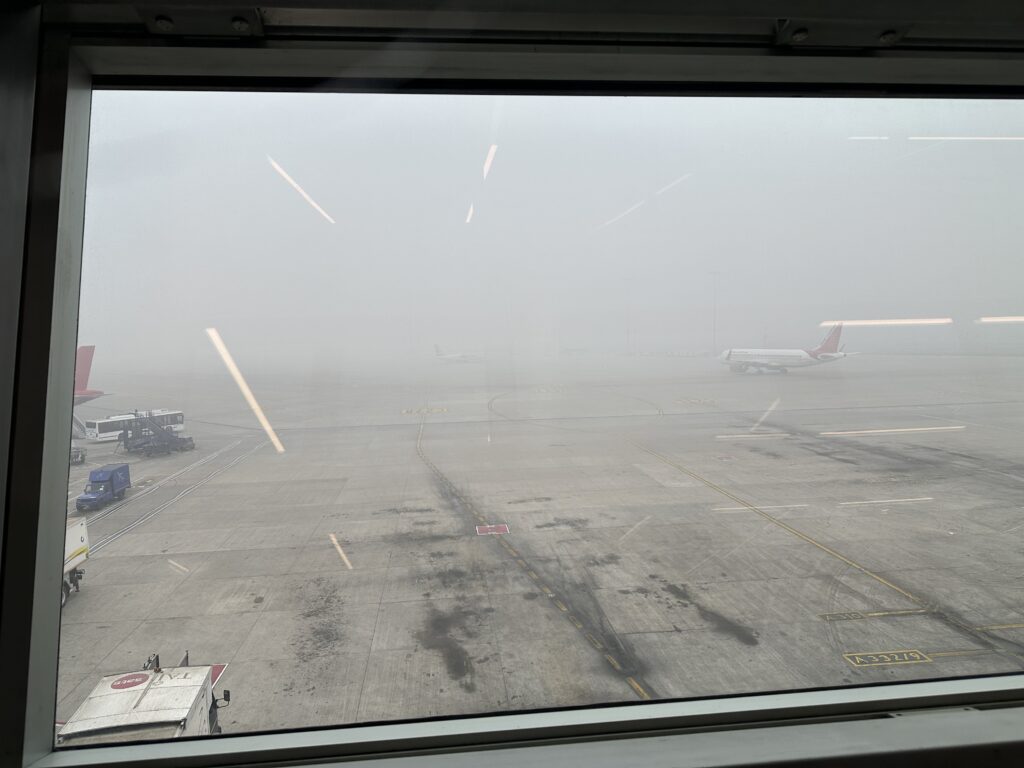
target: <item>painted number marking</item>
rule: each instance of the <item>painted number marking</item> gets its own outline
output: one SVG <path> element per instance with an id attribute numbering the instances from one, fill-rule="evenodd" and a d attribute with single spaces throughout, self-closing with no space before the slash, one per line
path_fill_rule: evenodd
<path id="1" fill-rule="evenodd" d="M 820 617 L 826 621 L 841 621 L 861 619 L 866 618 L 861 612 L 846 612 L 844 613 L 831 613 L 821 614 Z"/>
<path id="2" fill-rule="evenodd" d="M 860 667 L 915 663 L 927 663 L 933 661 L 927 655 L 917 650 L 900 650 L 896 651 L 865 653 L 844 653 L 843 657 L 854 667 Z"/>

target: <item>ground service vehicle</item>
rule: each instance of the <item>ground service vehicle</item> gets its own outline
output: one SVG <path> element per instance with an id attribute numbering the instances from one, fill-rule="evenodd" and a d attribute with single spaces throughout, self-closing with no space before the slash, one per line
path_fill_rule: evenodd
<path id="1" fill-rule="evenodd" d="M 66 523 L 66 531 L 61 602 L 61 606 L 64 606 L 71 591 L 79 591 L 79 583 L 84 574 L 80 566 L 85 562 L 89 554 L 89 541 L 85 517 L 74 515 L 68 515 Z"/>
<path id="2" fill-rule="evenodd" d="M 70 450 L 70 463 L 74 465 L 84 463 L 86 456 L 86 450 L 78 446 L 73 445 Z"/>
<path id="3" fill-rule="evenodd" d="M 90 441 L 97 442 L 114 441 L 119 440 L 126 423 L 142 418 L 152 419 L 154 423 L 165 429 L 176 433 L 181 432 L 185 429 L 183 412 L 177 410 L 159 409 L 153 409 L 109 416 L 103 419 L 90 420 L 84 421 L 85 435 Z"/>
<path id="4" fill-rule="evenodd" d="M 221 733 L 217 710 L 230 702 L 230 692 L 225 690 L 223 699 L 215 699 L 213 689 L 227 664 L 190 666 L 187 652 L 177 667 L 160 668 L 159 655 L 151 655 L 140 671 L 104 676 L 69 720 L 60 727 L 57 734 L 57 743 L 62 746 L 74 746 L 96 743 L 177 738 Z"/>
<path id="5" fill-rule="evenodd" d="M 159 414 L 152 416 L 141 411 L 137 417 L 120 423 L 122 430 L 118 438 L 127 453 L 142 453 L 148 457 L 155 455 L 192 450 L 195 446 L 193 438 L 174 434 L 174 426 L 163 423 L 167 420 Z"/>
<path id="6" fill-rule="evenodd" d="M 76 498 L 76 507 L 78 511 L 97 509 L 117 499 L 123 498 L 125 492 L 131 485 L 129 466 L 125 464 L 110 464 L 91 471 L 89 475 L 89 481 L 82 494 Z"/>

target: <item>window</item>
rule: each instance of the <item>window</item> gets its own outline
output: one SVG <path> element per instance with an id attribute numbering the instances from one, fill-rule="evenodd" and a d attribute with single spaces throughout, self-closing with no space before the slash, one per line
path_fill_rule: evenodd
<path id="1" fill-rule="evenodd" d="M 1010 182 L 1021 72 L 1014 25 L 935 8 L 935 19 L 891 25 L 872 9 L 859 19 L 761 17 L 715 19 L 674 14 L 504 13 L 263 9 L 227 19 L 221 9 L 184 11 L 172 0 L 161 11 L 60 3 L 21 26 L 0 24 L 5 93 L 4 150 L 22 151 L 27 182 L 1 210 L 0 422 L 4 511 L 0 566 L 0 649 L 5 660 L 2 761 L 21 766 L 288 763 L 498 747 L 484 759 L 519 760 L 507 744 L 532 745 L 531 762 L 658 762 L 737 764 L 755 753 L 795 759 L 903 754 L 1014 759 L 1023 722 L 1015 660 L 1015 367 L 1019 345 Z M 185 430 L 132 429 L 123 442 L 74 447 L 70 498 L 102 471 L 104 491 L 61 525 L 72 383 L 77 417 L 168 405 L 189 412 Z M 98 268 L 163 253 L 166 272 L 195 245 L 210 257 L 175 281 L 184 299 L 97 282 Z M 139 691 L 147 723 L 88 723 Z M 695 141 L 717 110 L 727 147 Z M 694 556 L 711 576 L 668 578 Z M 585 740 L 653 731 L 672 735 L 585 745 Z M 169 108 L 208 98 L 209 119 Z M 654 178 L 681 157 L 701 172 Z M 294 644 L 297 636 L 347 650 L 340 655 Z M 284 134 L 270 131 L 283 104 L 294 113 Z M 372 627 L 358 613 L 380 585 Z M 452 550 L 450 569 L 418 561 Z M 380 110 L 377 122 L 350 107 L 361 100 Z M 97 299 L 117 291 L 125 306 L 104 309 Z M 108 171 L 135 152 L 138 160 L 119 177 Z M 189 215 L 153 221 L 162 204 Z M 450 764 L 479 765 L 481 755 L 462 752 Z M 920 484 L 920 495 L 872 494 Z M 350 575 L 357 599 L 331 585 Z M 213 250 L 202 234 L 233 232 Z M 672 648 L 673 634 L 704 642 Z M 622 206 L 592 216 L 617 193 Z M 498 105 L 482 117 L 463 105 Z M 274 281 L 266 264 L 290 264 Z"/>
<path id="2" fill-rule="evenodd" d="M 128 457 L 134 483 L 115 513 L 86 516 L 92 548 L 82 586 L 63 609 L 57 744 L 162 737 L 169 721 L 185 736 L 809 689 L 1018 672 L 1020 525 L 1011 425 L 1024 414 L 1012 394 L 1024 357 L 1015 189 L 1024 157 L 1010 127 L 1024 122 L 1024 107 L 1009 101 L 151 92 L 117 90 L 94 93 L 79 342 L 97 347 L 94 376 L 109 409 L 164 403 L 192 414 L 187 445 Z M 131 290 L 156 281 L 172 265 L 174 293 Z M 122 461 L 121 444 L 91 451 L 94 462 Z M 128 715 L 155 696 L 144 731 Z"/>

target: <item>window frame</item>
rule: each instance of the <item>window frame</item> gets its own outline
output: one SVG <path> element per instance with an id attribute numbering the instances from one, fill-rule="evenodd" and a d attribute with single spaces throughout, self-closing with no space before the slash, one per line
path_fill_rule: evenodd
<path id="1" fill-rule="evenodd" d="M 23 261 L 0 264 L 0 281 L 16 278 L 21 286 L 12 400 L 17 416 L 0 436 L 9 451 L 4 515 L 2 619 L 5 660 L 20 670 L 0 698 L 8 723 L 24 735 L 16 754 L 21 766 L 218 766 L 395 755 L 454 754 L 473 748 L 553 744 L 612 738 L 718 731 L 772 724 L 773 738 L 808 723 L 860 723 L 893 713 L 970 707 L 1011 720 L 1004 707 L 1024 699 L 1024 674 L 670 701 L 323 728 L 137 745 L 52 750 L 60 617 L 58 599 L 64 526 L 62 499 L 43 480 L 67 475 L 71 409 L 63 393 L 71 391 L 77 326 L 90 103 L 93 88 L 147 88 L 534 94 L 891 96 L 965 98 L 1024 98 L 1024 55 L 1017 53 L 888 52 L 872 57 L 837 51 L 790 55 L 754 46 L 723 48 L 695 45 L 653 50 L 646 44 L 566 43 L 556 37 L 544 43 L 498 40 L 404 39 L 279 39 L 257 45 L 219 40 L 178 40 L 42 23 Z M 1002 741 L 1020 750 L 1023 715 L 1018 707 Z M 33 573 L 32 589 L 14 589 L 10 574 Z M 41 509 L 37 517 L 13 514 L 20 509 Z M 818 744 L 823 757 L 831 745 Z"/>

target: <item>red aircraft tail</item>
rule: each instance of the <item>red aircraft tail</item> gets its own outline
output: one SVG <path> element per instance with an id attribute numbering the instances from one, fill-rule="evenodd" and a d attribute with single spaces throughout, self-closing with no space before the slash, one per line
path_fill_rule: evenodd
<path id="1" fill-rule="evenodd" d="M 817 356 L 823 353 L 836 353 L 839 349 L 839 344 L 842 328 L 842 324 L 840 323 L 833 326 L 820 345 L 811 351 L 812 356 Z"/>
<path id="2" fill-rule="evenodd" d="M 76 358 L 74 386 L 76 393 L 88 391 L 88 385 L 95 348 L 95 346 L 78 346 Z"/>

